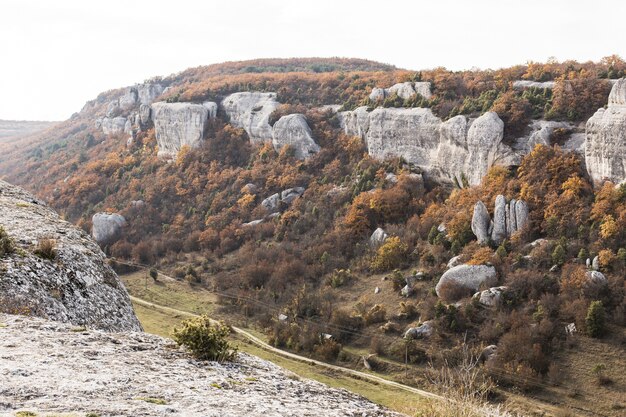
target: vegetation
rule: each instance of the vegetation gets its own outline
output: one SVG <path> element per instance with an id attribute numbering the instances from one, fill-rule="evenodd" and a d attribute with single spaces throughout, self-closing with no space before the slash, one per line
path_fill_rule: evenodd
<path id="1" fill-rule="evenodd" d="M 14 252 L 15 248 L 13 241 L 2 226 L 0 226 L 0 258 L 5 256 Z"/>
<path id="2" fill-rule="evenodd" d="M 36 247 L 33 252 L 36 255 L 44 259 L 52 260 L 56 259 L 57 255 L 57 247 L 56 240 L 49 238 L 42 238 L 39 239 Z"/>
<path id="3" fill-rule="evenodd" d="M 227 338 L 230 333 L 230 328 L 222 324 L 213 324 L 207 316 L 202 316 L 183 321 L 181 328 L 175 328 L 173 332 L 173 339 L 180 345 L 187 347 L 194 356 L 200 360 L 221 361 L 219 362 L 235 360 L 236 355 L 236 350 L 229 343 Z"/>

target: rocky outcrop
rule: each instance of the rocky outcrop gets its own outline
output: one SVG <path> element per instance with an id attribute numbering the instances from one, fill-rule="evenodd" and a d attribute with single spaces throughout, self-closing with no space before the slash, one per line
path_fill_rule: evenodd
<path id="1" fill-rule="evenodd" d="M 260 142 L 271 141 L 273 138 L 273 130 L 269 123 L 269 117 L 273 111 L 277 109 L 280 104 L 276 99 L 276 93 L 250 92 L 240 92 L 229 95 L 220 103 L 228 116 L 232 125 L 244 129 L 252 142 Z"/>
<path id="2" fill-rule="evenodd" d="M 117 213 L 95 213 L 92 218 L 92 236 L 99 244 L 104 245 L 113 243 L 120 238 L 123 229 L 126 225 L 126 221 L 124 217 Z"/>
<path id="3" fill-rule="evenodd" d="M 276 193 L 264 199 L 261 204 L 267 211 L 271 213 L 279 211 L 281 204 L 286 205 L 290 205 L 295 199 L 300 197 L 304 193 L 305 189 L 302 187 L 293 187 L 295 188 L 286 189 L 279 193 Z"/>
<path id="4" fill-rule="evenodd" d="M 320 148 L 313 139 L 311 130 L 308 125 L 305 117 L 301 114 L 292 114 L 281 117 L 274 125 L 272 143 L 277 152 L 284 146 L 289 145 L 294 149 L 296 158 L 301 159 L 307 158 L 313 154 L 319 152 Z"/>
<path id="5" fill-rule="evenodd" d="M 504 286 L 494 287 L 476 293 L 473 298 L 478 300 L 481 305 L 488 307 L 497 307 L 501 305 L 502 301 L 502 294 L 506 291 L 508 287 Z"/>
<path id="6" fill-rule="evenodd" d="M 518 161 L 506 159 L 514 151 L 502 143 L 504 125 L 495 112 L 488 112 L 473 121 L 463 116 L 456 116 L 445 122 L 433 114 L 431 110 L 426 108 L 378 108 L 370 112 L 363 106 L 353 111 L 339 113 L 340 122 L 346 134 L 362 137 L 372 157 L 380 160 L 392 157 L 402 157 L 408 162 L 418 166 L 434 179 L 447 183 L 477 185 L 491 166 L 498 163 L 511 164 Z"/>
<path id="7" fill-rule="evenodd" d="M 622 78 L 613 85 L 609 96 L 607 109 L 601 108 L 586 123 L 585 158 L 587 170 L 593 181 L 598 182 L 605 180 L 609 180 L 615 183 L 621 183 L 626 181 L 626 78 Z"/>
<path id="8" fill-rule="evenodd" d="M 0 341 L 2 385 L 0 415 L 16 415 L 18 410 L 31 410 L 42 416 L 59 415 L 60 411 L 72 411 L 71 415 L 129 416 L 140 417 L 153 416 L 224 417 L 261 416 L 271 417 L 284 416 L 347 416 L 382 417 L 401 416 L 345 390 L 335 389 L 308 379 L 302 379 L 272 363 L 241 352 L 234 363 L 203 362 L 194 360 L 170 340 L 146 333 L 124 333 L 106 334 L 89 330 L 77 332 L 70 326 L 38 319 L 0 314 L 0 321 L 3 325 Z"/>
<path id="9" fill-rule="evenodd" d="M 554 89 L 555 81 L 550 81 L 540 82 L 528 80 L 517 80 L 512 83 L 514 89 L 538 88 L 543 89 Z"/>
<path id="10" fill-rule="evenodd" d="M 370 247 L 375 248 L 377 248 L 383 244 L 388 237 L 387 233 L 381 228 L 377 228 L 372 234 L 369 240 Z"/>
<path id="11" fill-rule="evenodd" d="M 201 104 L 208 110 L 208 115 L 209 119 L 218 117 L 217 116 L 218 107 L 217 103 L 209 101 L 206 101 Z"/>
<path id="12" fill-rule="evenodd" d="M 435 288 L 436 292 L 439 297 L 450 298 L 455 299 L 459 294 L 469 293 L 473 294 L 479 290 L 481 286 L 491 286 L 495 284 L 497 280 L 497 274 L 494 266 L 482 265 L 470 265 L 464 264 L 452 268 L 446 271 L 441 277 Z"/>
<path id="13" fill-rule="evenodd" d="M 434 328 L 431 321 L 427 321 L 418 326 L 419 327 L 409 328 L 404 334 L 404 338 L 412 340 L 417 339 L 427 338 L 431 336 L 434 332 Z"/>
<path id="14" fill-rule="evenodd" d="M 158 154 L 160 157 L 171 158 L 175 157 L 180 149 L 186 145 L 193 148 L 199 146 L 204 139 L 204 132 L 209 115 L 209 110 L 204 105 L 188 103 L 171 103 L 160 102 L 152 104 L 151 115 L 155 128 L 156 137 L 159 148 Z"/>
<path id="15" fill-rule="evenodd" d="M 603 285 L 607 284 L 608 281 L 604 274 L 598 271 L 592 270 L 594 271 L 587 271 L 586 273 L 586 277 L 588 281 L 599 285 Z"/>
<path id="16" fill-rule="evenodd" d="M 125 117 L 118 116 L 113 118 L 106 117 L 102 118 L 96 120 L 96 128 L 100 128 L 104 134 L 109 136 L 112 135 L 121 134 L 125 133 L 130 134 L 132 129 L 131 125 L 128 119 Z"/>
<path id="17" fill-rule="evenodd" d="M 109 331 L 140 331 L 141 327 L 133 311 L 127 292 L 115 273 L 106 262 L 105 256 L 95 242 L 85 233 L 62 219 L 43 203 L 19 188 L 0 181 L 0 223 L 14 243 L 16 250 L 0 258 L 0 312 L 28 312 L 33 315 Z M 56 253 L 43 256 L 35 254 L 38 245 L 44 239 L 51 241 Z"/>
<path id="18" fill-rule="evenodd" d="M 398 83 L 388 88 L 374 88 L 369 97 L 371 101 L 376 101 L 383 100 L 386 98 L 395 94 L 399 97 L 406 100 L 418 94 L 427 99 L 432 97 L 430 82 L 405 82 L 401 83 Z"/>
<path id="19" fill-rule="evenodd" d="M 480 244 L 488 243 L 490 238 L 496 243 L 500 244 L 507 238 L 526 227 L 529 221 L 529 213 L 527 204 L 523 201 L 513 199 L 508 203 L 503 195 L 498 195 L 495 200 L 494 215 L 493 221 L 491 221 L 485 205 L 480 200 L 475 204 L 472 219 L 471 228 L 477 239 Z"/>

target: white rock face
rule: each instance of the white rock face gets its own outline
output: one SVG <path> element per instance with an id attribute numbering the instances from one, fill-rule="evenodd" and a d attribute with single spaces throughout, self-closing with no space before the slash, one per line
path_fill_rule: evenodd
<path id="1" fill-rule="evenodd" d="M 92 237 L 100 244 L 109 244 L 114 242 L 119 239 L 123 229 L 126 225 L 126 221 L 124 217 L 116 213 L 95 213 L 92 218 Z"/>
<path id="2" fill-rule="evenodd" d="M 540 82 L 528 80 L 517 80 L 513 82 L 513 88 L 516 89 L 535 88 L 550 89 L 554 88 L 555 82 L 553 81 Z"/>
<path id="3" fill-rule="evenodd" d="M 372 234 L 369 241 L 370 247 L 375 248 L 376 248 L 382 245 L 388 237 L 387 233 L 381 228 L 377 228 Z"/>
<path id="4" fill-rule="evenodd" d="M 484 244 L 489 242 L 489 238 L 490 218 L 488 211 L 486 207 L 482 201 L 477 201 L 474 207 L 473 215 L 471 223 L 471 228 L 477 239 L 480 244 Z"/>
<path id="5" fill-rule="evenodd" d="M 294 200 L 298 198 L 304 193 L 305 189 L 302 187 L 293 187 L 295 188 L 290 188 L 282 191 L 280 194 L 280 198 L 281 202 L 288 205 L 292 203 Z"/>
<path id="6" fill-rule="evenodd" d="M 263 142 L 273 140 L 273 133 L 272 128 L 269 124 L 269 115 L 281 105 L 276 99 L 276 93 L 248 92 L 238 92 L 228 96 L 223 100 L 221 104 L 224 110 L 229 117 L 232 125 L 243 129 L 247 132 L 251 142 Z"/>
<path id="7" fill-rule="evenodd" d="M 607 109 L 601 108 L 586 122 L 585 158 L 587 170 L 590 176 L 596 183 L 606 179 L 616 183 L 626 182 L 626 77 L 614 83 L 609 97 Z"/>
<path id="8" fill-rule="evenodd" d="M 475 203 L 471 226 L 473 232 L 480 244 L 488 243 L 490 238 L 496 243 L 500 244 L 507 238 L 526 227 L 529 221 L 529 212 L 527 204 L 524 201 L 512 199 L 508 204 L 504 196 L 498 195 L 495 202 L 494 215 L 493 221 L 490 220 L 486 206 L 480 201 Z"/>
<path id="9" fill-rule="evenodd" d="M 128 121 L 126 117 L 115 117 L 113 118 L 105 117 L 99 120 L 99 122 L 102 130 L 105 135 L 113 135 L 125 133 L 127 129 L 127 123 Z"/>
<path id="10" fill-rule="evenodd" d="M 295 157 L 299 159 L 305 159 L 315 153 L 319 152 L 320 148 L 313 139 L 311 130 L 308 125 L 305 117 L 301 114 L 292 114 L 281 117 L 274 125 L 272 144 L 277 151 L 281 149 L 284 145 L 289 145 L 295 149 Z"/>
<path id="11" fill-rule="evenodd" d="M 464 264 L 452 268 L 446 271 L 441 277 L 435 288 L 437 295 L 441 297 L 440 291 L 444 285 L 453 285 L 461 289 L 465 289 L 469 292 L 474 293 L 478 291 L 481 285 L 493 286 L 497 280 L 497 274 L 494 266 L 480 265 L 468 265 Z"/>
<path id="12" fill-rule="evenodd" d="M 152 105 L 151 115 L 154 123 L 157 142 L 159 147 L 158 155 L 161 157 L 170 158 L 175 157 L 182 146 L 187 145 L 193 148 L 199 146 L 204 139 L 204 132 L 209 114 L 209 110 L 202 105 L 189 103 L 171 103 L 159 102 Z"/>
<path id="13" fill-rule="evenodd" d="M 418 94 L 429 100 L 432 96 L 430 82 L 405 82 L 401 83 L 398 83 L 388 88 L 373 88 L 369 97 L 371 101 L 375 101 L 384 100 L 385 98 L 395 94 L 399 97 L 406 100 Z"/>
<path id="14" fill-rule="evenodd" d="M 15 309 L 25 309 L 33 315 L 108 331 L 142 331 L 141 327 L 135 315 L 128 295 L 123 285 L 106 261 L 105 255 L 94 241 L 83 231 L 63 220 L 51 209 L 20 188 L 0 181 L 0 223 L 19 250 L 0 259 L 0 312 Z M 54 239 L 57 255 L 53 260 L 40 258 L 33 251 L 41 238 Z M 29 352 L 33 344 L 28 344 L 28 349 L 23 349 L 23 344 L 18 346 L 19 353 Z M 1 343 L 6 341 L 6 334 L 2 333 Z M 4 390 L 6 378 L 2 376 Z M 0 347 L 4 355 L 6 347 Z M 25 337 L 34 338 L 26 333 Z M 0 404 L 0 415 L 3 410 Z M 5 363 L 4 357 L 0 363 Z"/>
<path id="15" fill-rule="evenodd" d="M 145 125 L 149 123 L 151 119 L 151 109 L 150 105 L 141 104 L 139 111 L 139 120 L 142 125 Z"/>
<path id="16" fill-rule="evenodd" d="M 594 270 L 595 271 L 587 271 L 586 273 L 586 277 L 589 281 L 594 283 L 603 285 L 607 283 L 608 281 L 604 274 L 598 271 Z"/>
<path id="17" fill-rule="evenodd" d="M 193 359 L 170 340 L 143 333 L 122 333 L 106 334 L 95 331 L 73 332 L 70 326 L 38 319 L 0 314 L 0 322 L 6 324 L 0 340 L 2 387 L 0 414 L 13 416 L 17 410 L 31 410 L 42 416 L 58 415 L 60 410 L 71 410 L 72 415 L 83 416 L 92 413 L 103 416 L 131 416 L 138 417 L 159 416 L 186 417 L 301 416 L 305 417 L 326 416 L 333 417 L 346 416 L 383 417 L 400 416 L 345 390 L 335 389 L 314 381 L 298 378 L 274 364 L 243 353 L 238 354 L 238 360 L 233 363 L 201 362 Z M 163 400 L 165 404 L 156 404 L 146 401 L 150 398 Z"/>
<path id="18" fill-rule="evenodd" d="M 494 220 L 493 218 L 494 225 L 492 233 L 492 240 L 497 243 L 501 243 L 507 236 L 506 214 L 507 210 L 506 201 L 505 197 L 502 195 L 498 195 L 496 198 L 494 210 Z"/>
<path id="19" fill-rule="evenodd" d="M 218 106 L 216 102 L 206 101 L 201 104 L 208 110 L 209 118 L 213 118 L 217 117 Z"/>
<path id="20" fill-rule="evenodd" d="M 361 137 L 367 145 L 369 154 L 376 159 L 385 159 L 391 157 L 402 157 L 411 163 L 417 165 L 437 180 L 448 183 L 477 185 L 490 167 L 497 163 L 510 164 L 517 161 L 509 161 L 504 158 L 513 151 L 502 143 L 504 124 L 495 113 L 489 112 L 474 120 L 469 120 L 464 116 L 456 116 L 445 122 L 434 115 L 430 109 L 422 108 L 401 109 L 387 108 L 378 108 L 368 113 L 366 107 L 360 107 L 353 111 L 339 113 L 340 121 L 346 134 Z"/>

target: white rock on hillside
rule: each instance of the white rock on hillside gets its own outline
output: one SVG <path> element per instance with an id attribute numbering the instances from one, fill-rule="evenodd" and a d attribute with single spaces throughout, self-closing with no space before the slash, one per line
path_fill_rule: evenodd
<path id="1" fill-rule="evenodd" d="M 269 117 L 273 111 L 277 109 L 280 104 L 276 99 L 276 93 L 250 92 L 239 92 L 227 96 L 221 103 L 224 110 L 230 119 L 230 123 L 236 127 L 242 128 L 247 132 L 251 142 L 261 142 L 273 140 L 273 132 L 272 128 L 269 124 Z"/>
<path id="2" fill-rule="evenodd" d="M 134 313 L 127 292 L 115 273 L 107 263 L 105 256 L 95 242 L 83 231 L 63 220 L 51 209 L 20 188 L 0 181 L 0 224 L 14 241 L 18 251 L 0 258 L 0 311 L 28 311 L 33 315 L 109 331 L 141 331 L 141 327 Z M 57 253 L 55 260 L 43 259 L 32 252 L 42 238 L 54 239 Z M 31 351 L 35 337 L 31 334 L 25 334 L 32 341 L 24 351 L 24 344 L 17 345 L 21 353 Z M 5 333 L 1 333 L 0 340 L 6 342 Z M 3 375 L 3 391 L 6 387 L 6 379 Z M 3 356 L 7 349 L 2 346 Z M 3 410 L 0 404 L 0 415 Z M 5 364 L 5 358 L 0 363 Z"/>
<path id="3" fill-rule="evenodd" d="M 496 270 L 493 266 L 481 265 L 470 265 L 464 264 L 452 268 L 446 271 L 441 277 L 435 288 L 437 295 L 441 297 L 441 291 L 442 287 L 450 285 L 458 288 L 467 290 L 468 292 L 475 293 L 480 289 L 481 285 L 490 286 L 494 285 L 497 280 Z"/>
<path id="4" fill-rule="evenodd" d="M 429 100 L 432 96 L 430 82 L 404 82 L 402 83 L 398 83 L 388 88 L 373 88 L 369 97 L 371 101 L 379 101 L 394 94 L 405 100 L 411 98 L 417 94 L 419 94 Z"/>
<path id="5" fill-rule="evenodd" d="M 125 133 L 127 129 L 127 123 L 128 121 L 126 117 L 115 117 L 113 118 L 105 117 L 98 120 L 96 126 L 100 125 L 102 132 L 106 135 L 112 135 Z"/>
<path id="6" fill-rule="evenodd" d="M 491 237 L 493 241 L 499 244 L 507 237 L 506 213 L 507 211 L 506 200 L 503 195 L 498 195 L 495 200 L 494 213 L 494 220 L 493 218 L 494 225 Z"/>
<path id="7" fill-rule="evenodd" d="M 109 244 L 114 242 L 120 238 L 123 229 L 126 225 L 126 221 L 124 217 L 117 213 L 95 213 L 92 218 L 92 237 L 100 244 Z"/>
<path id="8" fill-rule="evenodd" d="M 475 204 L 471 224 L 471 228 L 477 239 L 480 244 L 485 244 L 489 242 L 489 238 L 490 218 L 488 211 L 486 207 L 482 201 L 477 201 Z"/>
<path id="9" fill-rule="evenodd" d="M 372 234 L 369 241 L 370 247 L 375 248 L 376 248 L 382 245 L 388 237 L 387 233 L 381 228 L 379 226 Z"/>
<path id="10" fill-rule="evenodd" d="M 73 415 L 129 416 L 144 417 L 150 416 L 221 417 L 264 416 L 268 417 L 291 416 L 315 417 L 320 416 L 352 416 L 369 417 L 400 416 L 345 390 L 335 389 L 314 381 L 298 378 L 274 364 L 243 353 L 235 363 L 200 362 L 192 359 L 170 340 L 143 333 L 127 333 L 105 334 L 95 331 L 74 332 L 70 326 L 36 319 L 16 316 L 0 315 L 0 321 L 6 325 L 0 332 L 2 395 L 0 415 L 13 415 L 18 410 L 33 410 L 39 415 L 57 415 L 60 410 L 71 411 Z M 156 403 L 150 399 L 162 400 L 163 404 Z"/>
<path id="11" fill-rule="evenodd" d="M 208 115 L 209 119 L 217 117 L 218 106 L 216 102 L 206 101 L 201 104 L 208 110 Z"/>
<path id="12" fill-rule="evenodd" d="M 546 89 L 550 89 L 554 88 L 555 82 L 553 81 L 540 82 L 528 80 L 517 80 L 513 82 L 513 89 L 537 88 Z"/>
<path id="13" fill-rule="evenodd" d="M 200 145 L 204 139 L 204 132 L 209 114 L 208 109 L 202 105 L 189 103 L 173 103 L 157 102 L 152 105 L 151 116 L 154 123 L 156 137 L 159 149 L 158 155 L 161 157 L 170 158 L 175 157 L 180 149 L 185 145 L 192 147 L 196 147 Z"/>
<path id="14" fill-rule="evenodd" d="M 585 159 L 587 170 L 591 178 L 596 182 L 607 179 L 615 183 L 621 183 L 626 181 L 626 78 L 622 78 L 613 85 L 608 101 L 607 109 L 601 108 L 588 120 L 586 126 Z"/>
<path id="15" fill-rule="evenodd" d="M 305 117 L 301 114 L 292 114 L 281 117 L 274 125 L 272 144 L 277 151 L 286 145 L 290 145 L 295 151 L 295 157 L 299 159 L 305 159 L 315 153 L 319 152 L 320 148 L 313 139 L 311 130 L 308 125 Z"/>

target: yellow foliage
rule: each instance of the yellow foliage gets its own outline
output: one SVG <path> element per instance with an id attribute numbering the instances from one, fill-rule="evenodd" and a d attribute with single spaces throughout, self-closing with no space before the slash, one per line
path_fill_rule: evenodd
<path id="1" fill-rule="evenodd" d="M 616 259 L 616 255 L 609 249 L 604 249 L 599 252 L 598 257 L 599 263 L 601 268 L 606 268 L 610 266 Z"/>
<path id="2" fill-rule="evenodd" d="M 604 218 L 602 223 L 600 227 L 600 236 L 604 239 L 609 239 L 617 234 L 618 230 L 618 226 L 615 220 L 612 215 L 606 215 Z"/>
<path id="3" fill-rule="evenodd" d="M 491 262 L 493 254 L 492 250 L 488 247 L 481 247 L 473 254 L 471 258 L 466 264 L 473 265 L 483 265 Z"/>
<path id="4" fill-rule="evenodd" d="M 387 239 L 383 245 L 378 250 L 370 266 L 373 270 L 381 272 L 390 270 L 400 266 L 407 254 L 408 250 L 408 246 L 399 239 L 401 238 L 393 236 Z"/>
<path id="5" fill-rule="evenodd" d="M 248 194 L 244 194 L 238 199 L 237 204 L 239 207 L 243 209 L 247 209 L 251 207 L 254 203 L 255 199 L 254 195 Z"/>

